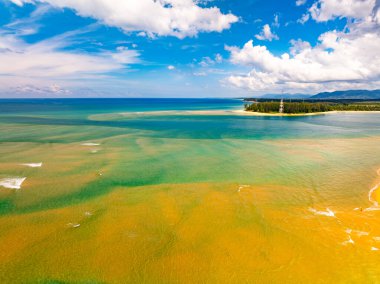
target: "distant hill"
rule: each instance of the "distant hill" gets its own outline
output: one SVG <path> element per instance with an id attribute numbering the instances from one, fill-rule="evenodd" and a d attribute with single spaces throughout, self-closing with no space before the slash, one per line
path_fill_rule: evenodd
<path id="1" fill-rule="evenodd" d="M 380 99 L 380 90 L 375 90 L 371 91 L 367 90 L 346 90 L 348 91 L 344 91 L 326 92 L 320 93 L 309 98 L 312 99 L 359 99 L 363 100 L 372 99 Z"/>
<path id="2" fill-rule="evenodd" d="M 307 99 L 311 97 L 311 95 L 303 94 L 266 94 L 262 96 L 259 98 L 268 99 Z"/>

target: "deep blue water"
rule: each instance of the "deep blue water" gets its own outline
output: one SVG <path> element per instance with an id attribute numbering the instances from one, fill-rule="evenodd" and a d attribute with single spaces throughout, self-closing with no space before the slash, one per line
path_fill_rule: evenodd
<path id="1" fill-rule="evenodd" d="M 13 114 L 20 113 L 25 114 L 29 113 L 38 114 L 42 114 L 53 113 L 57 115 L 64 114 L 78 114 L 83 113 L 88 114 L 122 112 L 156 111 L 171 110 L 217 110 L 240 109 L 243 105 L 243 101 L 236 99 L 173 99 L 151 98 L 114 98 L 110 99 L 102 98 L 96 98 L 92 99 L 0 99 L 0 114 Z"/>

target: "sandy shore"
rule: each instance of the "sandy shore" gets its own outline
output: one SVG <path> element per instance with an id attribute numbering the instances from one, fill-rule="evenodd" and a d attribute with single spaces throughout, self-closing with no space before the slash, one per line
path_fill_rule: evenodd
<path id="1" fill-rule="evenodd" d="M 171 110 L 167 111 L 155 111 L 133 112 L 114 113 L 88 116 L 90 120 L 115 120 L 129 118 L 133 119 L 134 118 L 143 117 L 150 116 L 148 117 L 161 116 L 190 116 L 194 115 L 203 116 L 248 116 L 271 117 L 294 117 L 315 116 L 333 114 L 337 114 L 354 113 L 358 114 L 369 113 L 373 113 L 380 114 L 380 111 L 335 111 L 327 112 L 311 113 L 291 114 L 269 113 L 264 113 L 254 112 L 242 110 L 178 110 Z M 90 146 L 95 146 L 95 144 L 90 143 L 86 143 L 81 145 Z"/>
<path id="2" fill-rule="evenodd" d="M 326 114 L 326 112 L 314 113 L 305 113 L 295 114 L 277 113 L 264 113 L 254 112 L 242 110 L 237 110 L 233 112 L 240 115 L 255 116 L 277 116 L 284 117 L 303 116 L 311 116 L 322 115 Z"/>
<path id="3" fill-rule="evenodd" d="M 171 115 L 175 116 L 176 115 L 211 115 L 218 116 L 225 115 L 225 116 L 229 115 L 252 116 L 305 116 L 320 115 L 325 113 L 319 113 L 297 114 L 291 114 L 269 113 L 263 113 L 253 112 L 242 110 L 195 110 L 193 111 L 157 111 L 145 112 L 123 113 L 118 114 L 125 117 L 134 116 L 132 117 L 145 116 L 154 116 Z"/>
<path id="4" fill-rule="evenodd" d="M 263 116 L 314 116 L 318 115 L 337 114 L 346 114 L 344 113 L 351 114 L 366 114 L 371 113 L 376 114 L 380 114 L 380 111 L 334 111 L 324 112 L 310 113 L 290 114 L 270 113 L 261 113 L 248 111 L 242 110 L 237 110 L 236 113 L 244 115 Z"/>

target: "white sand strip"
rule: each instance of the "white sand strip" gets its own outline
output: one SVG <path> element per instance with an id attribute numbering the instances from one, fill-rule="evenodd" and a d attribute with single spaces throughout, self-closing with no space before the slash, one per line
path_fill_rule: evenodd
<path id="1" fill-rule="evenodd" d="M 90 143 L 84 143 L 80 144 L 83 146 L 98 146 L 101 144 L 97 143 L 93 143 L 89 142 Z"/>
<path id="2" fill-rule="evenodd" d="M 21 165 L 29 167 L 34 168 L 42 167 L 43 163 L 41 162 L 39 163 L 27 163 L 21 164 Z"/>
<path id="3" fill-rule="evenodd" d="M 318 215 L 330 217 L 335 217 L 335 213 L 331 210 L 328 208 L 326 208 L 326 211 L 319 211 L 313 208 L 309 208 L 310 209 L 308 210 L 316 215 Z"/>
<path id="4" fill-rule="evenodd" d="M 12 189 L 20 189 L 22 184 L 25 180 L 27 178 L 23 177 L 25 178 L 8 178 L 0 179 L 0 187 L 2 187 Z"/>

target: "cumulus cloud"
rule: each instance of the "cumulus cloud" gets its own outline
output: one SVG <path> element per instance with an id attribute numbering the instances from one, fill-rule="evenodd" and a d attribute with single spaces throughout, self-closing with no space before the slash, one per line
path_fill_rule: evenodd
<path id="1" fill-rule="evenodd" d="M 380 45 L 380 31 L 378 17 L 378 12 L 375 8 L 375 1 L 371 2 L 373 6 L 367 7 L 369 0 L 357 1 L 350 0 L 350 3 L 357 2 L 351 7 L 360 7 L 366 11 L 358 9 L 357 14 L 347 7 L 335 10 L 331 13 L 325 10 L 328 7 L 334 7 L 331 2 L 342 3 L 349 0 L 320 0 L 318 17 L 312 17 L 317 21 L 332 19 L 339 17 L 354 17 L 355 21 L 348 21 L 349 29 L 344 31 L 334 30 L 321 34 L 316 45 L 312 47 L 309 42 L 299 40 L 292 40 L 289 52 L 279 56 L 273 54 L 264 45 L 254 45 L 252 40 L 246 43 L 243 48 L 235 47 L 227 47 L 231 54 L 230 61 L 235 64 L 249 66 L 253 69 L 247 75 L 232 75 L 226 81 L 235 86 L 257 91 L 279 91 L 283 90 L 297 92 L 309 92 L 330 91 L 340 89 L 355 89 L 360 88 L 369 89 L 380 88 L 380 57 L 379 53 Z"/>
<path id="2" fill-rule="evenodd" d="M 254 36 L 259 40 L 263 40 L 262 41 L 266 40 L 268 41 L 277 40 L 280 38 L 277 35 L 272 32 L 270 27 L 268 24 L 264 25 L 262 31 L 260 32 L 261 33 Z"/>
<path id="3" fill-rule="evenodd" d="M 376 4 L 376 0 L 319 0 L 313 4 L 309 11 L 313 19 L 318 22 L 322 22 L 337 18 L 345 17 L 359 19 L 363 19 L 369 16 L 372 12 Z"/>
<path id="4" fill-rule="evenodd" d="M 200 32 L 219 32 L 230 28 L 231 24 L 237 22 L 238 18 L 232 14 L 223 14 L 218 7 L 207 8 L 199 6 L 199 1 L 191 0 L 119 0 L 10 0 L 15 4 L 21 6 L 26 3 L 38 4 L 39 3 L 47 3 L 55 7 L 73 9 L 79 15 L 83 17 L 90 17 L 95 19 L 106 25 L 120 28 L 126 32 L 139 32 L 140 35 L 147 36 L 175 36 L 179 38 L 183 38 L 189 36 L 195 36 Z"/>

